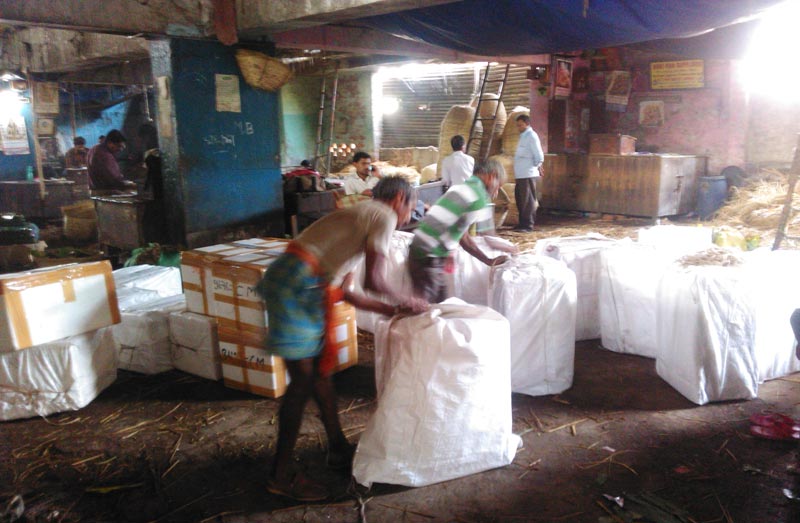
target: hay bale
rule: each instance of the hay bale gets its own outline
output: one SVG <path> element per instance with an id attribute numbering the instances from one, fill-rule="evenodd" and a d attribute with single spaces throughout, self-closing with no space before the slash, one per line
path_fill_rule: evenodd
<path id="1" fill-rule="evenodd" d="M 506 183 L 513 183 L 515 179 L 514 172 L 514 160 L 513 155 L 505 154 L 500 154 L 489 157 L 489 160 L 495 160 L 499 162 L 503 167 L 505 171 L 506 175 Z"/>
<path id="2" fill-rule="evenodd" d="M 453 151 L 449 141 L 455 135 L 461 135 L 468 140 L 475 113 L 475 109 L 469 106 L 461 105 L 456 105 L 450 109 L 443 120 L 440 128 L 439 145 L 439 156 L 437 164 L 437 176 L 441 178 L 441 161 Z M 480 150 L 480 138 L 482 135 L 482 126 L 479 120 L 476 124 L 475 135 L 476 138 L 467 153 L 474 157 L 478 157 Z"/>
<path id="3" fill-rule="evenodd" d="M 774 232 L 777 228 L 784 205 L 789 183 L 781 182 L 774 182 L 758 181 L 742 188 L 732 187 L 728 203 L 716 211 L 714 223 L 738 225 L 765 231 Z M 787 227 L 787 231 L 791 236 L 800 226 L 800 213 L 795 213 Z M 793 197 L 793 207 L 800 207 L 800 196 L 796 191 Z"/>
<path id="4" fill-rule="evenodd" d="M 519 133 L 516 126 L 516 119 L 518 116 L 523 114 L 530 115 L 530 110 L 521 106 L 517 106 L 512 111 L 508 117 L 502 135 L 502 152 L 505 154 L 514 155 L 519 141 Z"/>
<path id="5" fill-rule="evenodd" d="M 437 164 L 433 163 L 424 167 L 421 173 L 421 178 L 420 182 L 424 184 L 430 182 L 438 180 L 439 178 L 437 175 Z"/>

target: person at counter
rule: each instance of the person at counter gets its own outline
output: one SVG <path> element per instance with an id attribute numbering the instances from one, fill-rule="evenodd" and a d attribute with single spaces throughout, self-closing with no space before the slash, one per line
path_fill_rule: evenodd
<path id="1" fill-rule="evenodd" d="M 90 190 L 127 190 L 135 187 L 135 183 L 124 179 L 115 155 L 124 149 L 126 140 L 119 130 L 110 130 L 103 142 L 91 148 L 88 153 L 88 169 Z"/>
<path id="2" fill-rule="evenodd" d="M 347 195 L 359 194 L 372 197 L 372 189 L 382 177 L 379 169 L 375 166 L 371 165 L 371 157 L 367 152 L 359 151 L 354 154 L 352 162 L 355 168 L 355 172 L 344 178 L 344 187 Z"/>
<path id="3" fill-rule="evenodd" d="M 73 143 L 74 147 L 68 150 L 65 156 L 65 160 L 66 168 L 80 168 L 87 167 L 88 162 L 87 158 L 89 150 L 86 146 L 86 142 L 85 138 L 79 136 L 74 138 Z"/>
<path id="4" fill-rule="evenodd" d="M 538 203 L 536 191 L 536 184 L 541 174 L 540 170 L 544 160 L 544 155 L 539 137 L 532 129 L 530 123 L 530 116 L 523 114 L 517 117 L 515 122 L 520 135 L 520 139 L 514 157 L 515 195 L 515 200 L 519 213 L 519 223 L 513 230 L 523 232 L 532 232 Z"/>
<path id="5" fill-rule="evenodd" d="M 449 187 L 463 183 L 473 174 L 475 159 L 465 153 L 466 145 L 464 137 L 460 135 L 454 135 L 450 141 L 453 151 L 450 155 L 443 159 L 441 165 L 442 173 L 441 177 L 445 186 Z"/>

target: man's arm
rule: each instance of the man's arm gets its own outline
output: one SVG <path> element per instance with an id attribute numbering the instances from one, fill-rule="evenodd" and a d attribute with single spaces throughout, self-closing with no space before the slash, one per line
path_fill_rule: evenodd
<path id="1" fill-rule="evenodd" d="M 534 132 L 532 133 L 531 148 L 533 156 L 533 162 L 534 166 L 539 167 L 543 164 L 544 159 L 544 155 L 540 140 L 537 134 Z"/>
<path id="2" fill-rule="evenodd" d="M 400 302 L 402 307 L 410 310 L 415 313 L 418 313 L 428 309 L 428 303 L 424 300 L 414 297 L 405 297 L 397 296 L 389 286 L 385 270 L 387 263 L 385 256 L 368 248 L 365 255 L 366 269 L 364 288 L 370 290 L 387 295 L 396 301 Z"/>
<path id="3" fill-rule="evenodd" d="M 499 265 L 506 262 L 508 260 L 508 256 L 503 255 L 493 258 L 489 258 L 477 245 L 469 234 L 464 234 L 460 241 L 460 246 L 471 255 L 485 264 L 490 266 Z"/>

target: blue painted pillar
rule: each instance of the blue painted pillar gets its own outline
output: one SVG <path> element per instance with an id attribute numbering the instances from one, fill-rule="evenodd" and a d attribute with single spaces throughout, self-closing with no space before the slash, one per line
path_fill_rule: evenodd
<path id="1" fill-rule="evenodd" d="M 193 247 L 224 241 L 243 229 L 253 235 L 283 235 L 282 186 L 280 172 L 278 94 L 255 89 L 247 85 L 239 73 L 234 49 L 215 42 L 173 39 L 151 42 L 151 59 L 156 88 L 156 119 L 163 156 L 163 168 L 168 225 L 173 241 Z"/>

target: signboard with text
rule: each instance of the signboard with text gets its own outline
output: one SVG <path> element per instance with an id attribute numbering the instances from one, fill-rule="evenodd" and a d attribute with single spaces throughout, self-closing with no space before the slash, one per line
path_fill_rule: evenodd
<path id="1" fill-rule="evenodd" d="M 651 89 L 655 90 L 660 89 L 681 89 L 704 88 L 704 60 L 683 60 L 685 61 L 653 62 L 650 65 L 650 69 Z"/>

